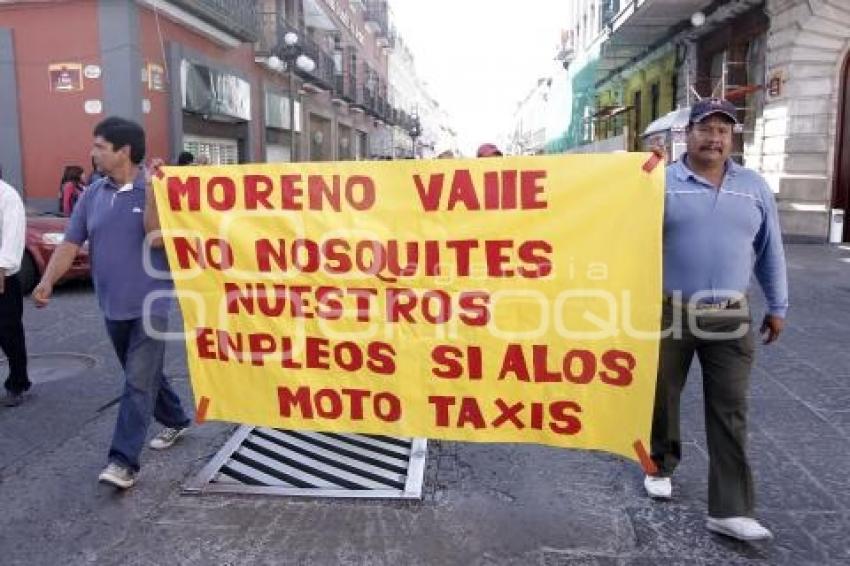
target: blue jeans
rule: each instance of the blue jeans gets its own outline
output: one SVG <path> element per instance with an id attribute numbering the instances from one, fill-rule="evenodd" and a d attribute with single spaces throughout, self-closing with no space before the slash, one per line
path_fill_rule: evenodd
<path id="1" fill-rule="evenodd" d="M 138 471 L 140 454 L 144 446 L 152 416 L 165 427 L 176 428 L 188 426 L 190 421 L 183 410 L 180 400 L 169 384 L 163 372 L 165 341 L 146 335 L 142 318 L 124 321 L 106 320 L 106 327 L 125 375 L 125 387 L 120 401 L 118 417 L 108 457 L 110 462 L 115 462 Z M 163 317 L 150 317 L 151 327 L 160 332 L 166 332 L 169 320 Z"/>

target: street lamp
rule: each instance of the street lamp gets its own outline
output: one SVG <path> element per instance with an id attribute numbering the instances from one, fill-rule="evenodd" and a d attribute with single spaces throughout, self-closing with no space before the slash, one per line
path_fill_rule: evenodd
<path id="1" fill-rule="evenodd" d="M 307 73 L 312 73 L 316 67 L 316 63 L 304 53 L 303 47 L 299 43 L 300 39 L 297 33 L 290 31 L 283 35 L 282 43 L 277 50 L 281 57 L 275 56 L 271 57 L 268 65 L 276 64 L 280 66 L 284 62 L 289 76 L 289 91 L 290 99 L 289 104 L 290 124 L 290 161 L 298 161 L 298 153 L 295 135 L 295 97 L 294 76 L 296 67 Z"/>
<path id="2" fill-rule="evenodd" d="M 412 116 L 412 122 L 409 127 L 408 132 L 411 138 L 412 142 L 412 150 L 413 158 L 417 158 L 416 149 L 416 139 L 422 134 L 420 119 L 417 113 Z"/>

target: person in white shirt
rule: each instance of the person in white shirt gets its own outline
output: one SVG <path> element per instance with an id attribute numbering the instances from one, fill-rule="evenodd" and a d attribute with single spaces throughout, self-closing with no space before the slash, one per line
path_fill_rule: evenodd
<path id="1" fill-rule="evenodd" d="M 27 357 L 22 319 L 23 313 L 23 301 L 22 290 L 17 276 L 24 253 L 26 220 L 23 202 L 17 191 L 2 180 L 2 170 L 0 170 L 0 347 L 8 359 L 9 374 L 4 384 L 6 393 L 2 398 L 2 404 L 8 407 L 20 405 L 24 399 L 24 394 L 31 386 L 27 371 Z"/>

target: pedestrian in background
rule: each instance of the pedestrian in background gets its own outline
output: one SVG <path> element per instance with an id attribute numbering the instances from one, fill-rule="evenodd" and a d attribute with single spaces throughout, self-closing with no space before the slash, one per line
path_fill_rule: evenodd
<path id="1" fill-rule="evenodd" d="M 59 196 L 59 212 L 64 216 L 71 216 L 73 209 L 81 196 L 85 188 L 84 175 L 84 171 L 82 167 L 75 165 L 71 165 L 65 167 L 60 183 Z"/>
<path id="2" fill-rule="evenodd" d="M 489 143 L 485 143 L 480 145 L 476 153 L 478 158 L 489 157 L 502 157 L 503 153 L 501 151 L 495 144 Z"/>
<path id="3" fill-rule="evenodd" d="M 24 252 L 26 224 L 25 207 L 19 194 L 12 186 L 2 180 L 2 169 L 0 169 L 0 347 L 8 360 L 9 372 L 4 384 L 5 393 L 1 403 L 8 407 L 18 406 L 25 400 L 24 394 L 31 386 L 27 370 L 27 355 L 24 330 L 22 321 L 23 311 L 23 296 L 18 276 Z"/>
<path id="4" fill-rule="evenodd" d="M 733 129 L 738 122 L 736 107 L 723 99 L 705 99 L 693 105 L 687 130 L 687 152 L 667 168 L 663 236 L 663 281 L 664 297 L 659 362 L 651 440 L 651 457 L 659 473 L 646 476 L 644 484 L 649 496 L 660 499 L 672 498 L 671 477 L 681 458 L 680 398 L 694 355 L 699 358 L 703 376 L 703 390 L 709 464 L 707 529 L 742 540 L 766 539 L 773 535 L 754 518 L 754 486 L 746 451 L 748 384 L 754 356 L 754 339 L 749 305 L 746 296 L 753 270 L 766 296 L 768 311 L 760 327 L 767 345 L 775 341 L 783 330 L 788 303 L 786 267 L 776 204 L 771 190 L 761 175 L 730 160 Z"/>
<path id="5" fill-rule="evenodd" d="M 195 156 L 191 152 L 187 151 L 183 151 L 178 155 L 177 162 L 177 166 L 184 166 L 193 165 L 195 162 Z"/>
<path id="6" fill-rule="evenodd" d="M 91 172 L 86 180 L 86 186 L 90 186 L 103 177 L 102 173 L 99 171 L 97 165 L 92 157 L 91 164 Z"/>
<path id="7" fill-rule="evenodd" d="M 173 287 L 171 281 L 156 277 L 145 268 L 146 262 L 161 273 L 169 271 L 161 239 L 155 236 L 150 247 L 145 240 L 160 229 L 148 176 L 142 164 L 145 154 L 145 134 L 140 125 L 128 120 L 111 116 L 94 128 L 93 159 L 104 177 L 87 189 L 71 217 L 63 242 L 55 251 L 33 296 L 37 306 L 46 306 L 50 299 L 54 285 L 71 266 L 79 248 L 85 241 L 89 241 L 94 284 L 96 293 L 114 349 L 124 371 L 125 385 L 120 401 L 116 426 L 108 454 L 108 464 L 98 477 L 100 481 L 125 489 L 134 485 L 140 466 L 140 456 L 151 420 L 155 419 L 165 427 L 150 443 L 150 448 L 163 449 L 172 446 L 190 423 L 178 398 L 163 372 L 165 343 L 161 336 L 167 329 L 171 300 L 144 301 L 152 293 L 169 293 Z"/>

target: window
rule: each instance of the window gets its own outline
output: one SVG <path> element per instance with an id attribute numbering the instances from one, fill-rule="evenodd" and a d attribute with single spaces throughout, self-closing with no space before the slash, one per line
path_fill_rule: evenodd
<path id="1" fill-rule="evenodd" d="M 582 28 L 582 47 L 586 47 L 588 43 L 588 39 L 590 35 L 588 31 L 588 17 L 586 13 L 583 15 Z"/>
<path id="2" fill-rule="evenodd" d="M 634 122 L 634 130 L 632 133 L 632 144 L 633 150 L 638 151 L 640 150 L 640 135 L 642 132 L 642 111 L 641 113 L 642 98 L 641 91 L 638 91 L 633 94 Z"/>
<path id="3" fill-rule="evenodd" d="M 356 131 L 355 140 L 356 143 L 355 148 L 355 157 L 358 159 L 366 159 L 368 156 L 368 137 L 367 133 L 358 130 Z"/>
<path id="4" fill-rule="evenodd" d="M 710 66 L 710 81 L 709 85 L 710 91 L 710 96 L 722 97 L 724 93 L 722 91 L 726 77 L 725 78 L 726 68 L 725 62 L 726 56 L 726 51 L 721 51 L 714 54 L 711 59 Z"/>
<path id="5" fill-rule="evenodd" d="M 343 76 L 344 58 L 344 49 L 341 37 L 338 33 L 334 35 L 333 48 L 334 72 L 336 76 Z"/>
<path id="6" fill-rule="evenodd" d="M 238 141 L 234 139 L 216 138 L 184 135 L 183 149 L 190 152 L 197 157 L 202 156 L 206 156 L 209 160 L 210 164 L 217 165 L 228 165 L 238 163 Z"/>
<path id="7" fill-rule="evenodd" d="M 660 89 L 660 84 L 658 82 L 651 84 L 651 107 L 650 112 L 651 118 L 649 119 L 653 121 L 659 117 Z"/>
<path id="8" fill-rule="evenodd" d="M 678 77 L 678 73 L 673 73 L 670 78 L 671 104 L 669 110 L 673 111 L 677 109 L 677 105 Z"/>

